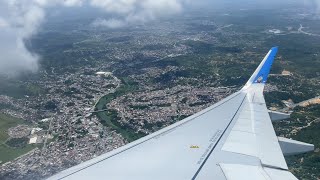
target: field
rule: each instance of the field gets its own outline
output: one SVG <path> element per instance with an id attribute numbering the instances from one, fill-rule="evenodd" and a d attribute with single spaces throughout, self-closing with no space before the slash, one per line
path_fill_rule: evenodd
<path id="1" fill-rule="evenodd" d="M 19 124 L 25 124 L 25 122 L 23 120 L 9 116 L 4 114 L 0 114 L 0 164 L 7 162 L 16 158 L 28 152 L 36 147 L 37 146 L 29 145 L 24 146 L 26 147 L 18 148 L 12 148 L 5 144 L 6 141 L 9 137 L 7 133 L 7 130 L 12 127 L 16 126 Z"/>

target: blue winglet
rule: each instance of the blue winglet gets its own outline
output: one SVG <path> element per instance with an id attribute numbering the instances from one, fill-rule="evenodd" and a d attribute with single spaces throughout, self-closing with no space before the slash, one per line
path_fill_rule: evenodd
<path id="1" fill-rule="evenodd" d="M 267 80 L 269 73 L 275 57 L 277 53 L 278 49 L 278 47 L 274 47 L 270 49 L 270 50 L 266 56 L 260 64 L 247 83 L 244 88 L 246 88 L 252 84 L 258 83 L 262 83 L 265 84 Z"/>
<path id="2" fill-rule="evenodd" d="M 271 51 L 269 55 L 263 65 L 253 81 L 253 83 L 266 83 L 269 73 L 275 57 L 277 53 L 278 49 L 278 47 L 274 47 L 269 51 Z"/>

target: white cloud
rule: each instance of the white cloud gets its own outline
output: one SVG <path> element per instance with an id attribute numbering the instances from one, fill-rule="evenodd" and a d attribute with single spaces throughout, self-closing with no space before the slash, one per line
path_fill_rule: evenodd
<path id="1" fill-rule="evenodd" d="M 135 6 L 141 1 L 145 1 L 143 0 L 91 0 L 90 3 L 92 6 L 104 9 L 107 12 L 121 14 L 125 14 L 130 13 L 135 10 Z"/>
<path id="2" fill-rule="evenodd" d="M 182 11 L 182 5 L 181 1 L 175 0 L 144 0 L 146 1 L 142 1 L 142 5 L 143 9 L 152 13 L 161 15 L 166 14 L 178 13 Z"/>
<path id="3" fill-rule="evenodd" d="M 6 21 L 2 18 L 0 16 L 0 29 L 2 28 L 6 28 L 10 25 L 6 22 L 8 21 Z"/>
<path id="4" fill-rule="evenodd" d="M 64 0 L 63 4 L 66 6 L 70 7 L 73 6 L 82 6 L 82 3 L 84 3 L 80 0 Z"/>
<path id="5" fill-rule="evenodd" d="M 183 10 L 183 4 L 189 2 L 189 0 L 91 0 L 90 3 L 92 6 L 100 8 L 104 10 L 105 12 L 110 13 L 117 15 L 117 19 L 112 18 L 108 20 L 99 20 L 100 23 L 94 22 L 94 24 L 99 24 L 103 26 L 108 27 L 114 28 L 118 26 L 119 27 L 130 24 L 143 23 L 157 18 L 163 16 L 167 16 L 179 13 Z"/>
<path id="6" fill-rule="evenodd" d="M 90 25 L 108 28 L 119 28 L 128 25 L 147 22 L 160 17 L 174 15 L 183 11 L 185 5 L 193 6 L 207 2 L 214 2 L 216 1 L 202 0 L 119 0 L 0 0 L 0 55 L 0 73 L 6 73 L 23 71 L 25 70 L 32 71 L 36 71 L 38 67 L 38 62 L 39 56 L 32 53 L 27 50 L 24 44 L 24 40 L 37 33 L 37 31 L 41 24 L 45 19 L 46 9 L 57 6 L 65 6 L 69 7 L 80 6 L 86 7 L 89 6 L 101 9 L 113 17 L 109 19 L 97 19 Z M 305 5 L 308 5 L 312 7 L 315 12 L 320 12 L 320 0 L 304 0 Z"/>
<path id="7" fill-rule="evenodd" d="M 126 22 L 122 21 L 123 20 L 113 19 L 114 18 L 106 20 L 104 19 L 97 19 L 91 24 L 95 27 L 101 27 L 114 28 L 118 28 L 122 27 L 126 25 Z"/>
<path id="8" fill-rule="evenodd" d="M 310 6 L 312 6 L 316 12 L 317 13 L 319 14 L 320 12 L 320 0 L 305 0 L 304 2 Z"/>
<path id="9" fill-rule="evenodd" d="M 44 18 L 44 12 L 42 8 L 38 6 L 34 3 L 28 3 L 24 0 L 18 1 L 10 0 L 12 1 L 5 1 L 0 2 L 0 5 L 2 8 L 0 12 L 1 19 L 0 20 L 0 40 L 1 38 L 0 47 L 0 52 L 1 56 L 0 63 L 0 72 L 7 74 L 14 74 L 20 71 L 36 71 L 38 67 L 38 56 L 31 53 L 27 50 L 24 44 L 24 40 L 34 34 Z"/>
<path id="10" fill-rule="evenodd" d="M 2 31 L 1 30 L 0 37 L 1 41 L 6 42 L 0 44 L 1 53 L 0 68 L 0 72 L 3 73 L 10 75 L 15 75 L 20 72 L 23 71 L 29 71 L 33 72 L 37 70 L 38 66 L 38 56 L 29 52 L 26 48 L 21 37 L 17 37 L 17 31 L 16 33 L 14 29 L 7 29 L 6 32 Z"/>
<path id="11" fill-rule="evenodd" d="M 166 16 L 178 13 L 182 11 L 184 3 L 191 0 L 0 0 L 0 55 L 0 73 L 12 74 L 21 71 L 36 71 L 38 68 L 38 64 L 39 56 L 28 51 L 25 46 L 24 41 L 34 34 L 36 34 L 41 24 L 45 19 L 45 11 L 49 8 L 56 6 L 65 6 L 70 7 L 87 5 L 101 9 L 110 14 L 114 15 L 118 18 L 102 19 L 97 19 L 91 24 L 94 26 L 100 26 L 108 28 L 117 28 L 125 26 L 129 24 L 142 23 L 149 21 L 161 16 Z"/>

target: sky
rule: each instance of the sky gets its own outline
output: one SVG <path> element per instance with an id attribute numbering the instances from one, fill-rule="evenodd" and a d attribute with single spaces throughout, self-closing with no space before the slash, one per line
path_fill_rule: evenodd
<path id="1" fill-rule="evenodd" d="M 49 10 L 55 8 L 70 7 L 81 7 L 85 8 L 88 7 L 96 9 L 111 15 L 110 18 L 98 18 L 91 23 L 92 26 L 98 26 L 104 28 L 117 28 L 129 25 L 151 21 L 163 16 L 171 16 L 182 13 L 187 8 L 205 7 L 206 6 L 217 6 L 216 0 L 129 0 L 0 0 L 0 74 L 16 75 L 22 72 L 38 72 L 40 56 L 29 51 L 26 47 L 24 41 L 37 33 L 42 24 L 47 20 L 47 15 Z M 319 12 L 320 8 L 320 0 L 304 0 L 303 2 L 308 5 L 315 7 Z M 253 2 L 252 0 L 239 0 L 238 3 L 243 2 Z M 233 3 L 233 0 L 227 0 L 222 2 Z M 270 0 L 269 3 L 274 0 Z M 259 2 L 258 0 L 254 2 Z"/>

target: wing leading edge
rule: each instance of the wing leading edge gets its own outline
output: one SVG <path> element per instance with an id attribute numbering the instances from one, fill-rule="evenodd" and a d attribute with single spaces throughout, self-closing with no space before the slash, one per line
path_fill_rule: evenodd
<path id="1" fill-rule="evenodd" d="M 290 179 L 296 179 L 289 171 L 283 156 L 282 151 L 272 125 L 265 102 L 263 95 L 263 89 L 265 84 L 272 64 L 277 51 L 277 47 L 273 47 L 268 53 L 244 87 L 240 91 L 233 94 L 221 101 L 183 120 L 129 144 L 110 152 L 66 170 L 48 179 L 102 179 L 106 178 L 113 179 L 173 179 L 177 180 L 184 179 Z"/>

